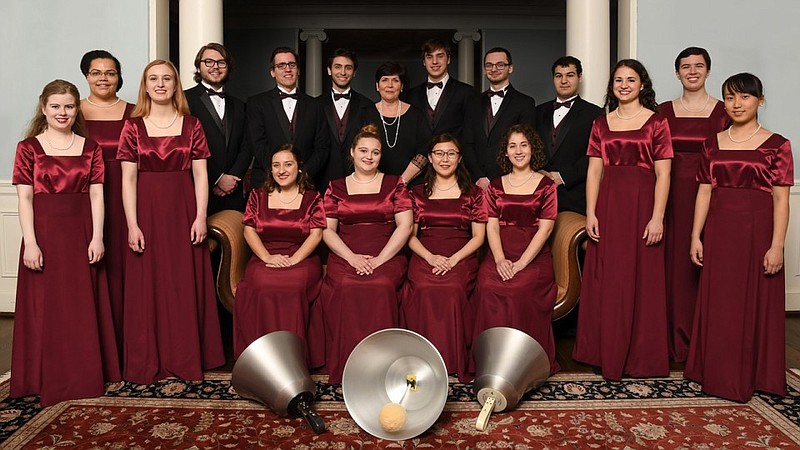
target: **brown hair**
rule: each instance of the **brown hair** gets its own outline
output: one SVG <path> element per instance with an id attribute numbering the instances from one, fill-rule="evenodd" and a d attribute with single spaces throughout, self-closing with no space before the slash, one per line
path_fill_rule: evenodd
<path id="1" fill-rule="evenodd" d="M 471 176 L 465 166 L 462 157 L 461 161 L 457 163 L 456 174 L 457 183 L 462 194 L 468 194 L 474 186 L 471 180 Z M 430 156 L 435 146 L 441 143 L 452 143 L 459 152 L 459 157 L 462 156 L 462 149 L 460 144 L 456 138 L 446 132 L 433 137 L 429 143 L 428 150 L 428 155 Z M 436 176 L 436 172 L 432 164 L 428 164 L 425 170 L 424 179 L 425 188 L 424 190 L 426 198 L 432 195 L 433 186 Z"/>
<path id="2" fill-rule="evenodd" d="M 510 127 L 503 137 L 497 156 L 497 162 L 503 174 L 507 174 L 511 172 L 513 168 L 511 163 L 507 156 L 507 149 L 510 138 L 513 134 L 518 133 L 523 135 L 529 143 L 531 148 L 531 155 L 530 166 L 531 170 L 536 171 L 540 170 L 546 165 L 547 161 L 544 151 L 544 146 L 543 142 L 536 131 L 529 124 L 517 124 Z"/>
<path id="3" fill-rule="evenodd" d="M 234 66 L 234 61 L 226 47 L 219 43 L 211 42 L 200 48 L 194 60 L 195 72 L 193 78 L 196 83 L 200 83 L 202 80 L 199 70 L 203 53 L 207 50 L 214 50 L 218 52 L 226 63 L 228 72 L 223 82 L 227 82 L 228 79 L 233 72 Z"/>
<path id="4" fill-rule="evenodd" d="M 174 109 L 181 115 L 188 115 L 190 112 L 188 104 L 185 97 L 178 72 L 175 66 L 168 60 L 157 59 L 150 62 L 144 69 L 142 75 L 136 104 L 131 114 L 131 117 L 145 117 L 149 115 L 151 110 L 151 100 L 147 92 L 146 85 L 147 73 L 153 67 L 159 65 L 165 65 L 169 68 L 173 75 L 175 80 L 175 92 L 172 98 L 172 104 Z"/>
<path id="5" fill-rule="evenodd" d="M 380 135 L 376 124 L 372 123 L 368 123 L 363 126 L 355 136 L 352 142 L 351 147 L 351 152 L 355 149 L 358 143 L 362 139 L 369 138 L 376 139 L 381 147 L 382 147 L 382 139 Z M 352 168 L 354 164 L 352 153 L 348 155 L 348 160 Z"/>
<path id="6" fill-rule="evenodd" d="M 48 98 L 53 95 L 66 94 L 71 95 L 74 99 L 77 112 L 71 130 L 76 134 L 83 137 L 87 136 L 85 121 L 80 108 L 80 95 L 76 86 L 68 81 L 57 79 L 45 85 L 39 98 L 34 115 L 25 134 L 25 138 L 30 138 L 42 133 L 48 127 L 46 118 L 42 111 L 46 106 Z"/>
<path id="7" fill-rule="evenodd" d="M 291 144 L 284 144 L 279 147 L 273 152 L 272 156 L 283 151 L 288 151 L 293 155 L 297 163 L 298 169 L 298 176 L 296 182 L 300 193 L 311 190 L 315 189 L 307 173 L 303 169 L 304 167 L 299 150 Z M 281 188 L 272 175 L 270 169 L 270 174 L 266 178 L 263 188 L 268 194 L 275 191 L 281 192 Z"/>

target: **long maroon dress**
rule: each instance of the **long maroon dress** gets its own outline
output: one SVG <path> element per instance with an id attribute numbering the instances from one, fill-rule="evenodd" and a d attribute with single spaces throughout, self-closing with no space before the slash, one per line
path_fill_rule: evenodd
<path id="1" fill-rule="evenodd" d="M 473 254 L 463 259 L 450 271 L 443 275 L 437 275 L 432 272 L 432 266 L 415 253 L 409 262 L 408 277 L 401 294 L 400 325 L 423 335 L 436 347 L 444 359 L 448 373 L 458 373 L 463 379 L 467 369 L 468 353 L 467 346 L 472 331 L 467 325 L 472 323 L 468 300 L 475 286 L 478 269 L 477 255 Z M 449 257 L 462 248 L 472 237 L 472 223 L 486 223 L 487 214 L 480 187 L 476 187 L 470 192 L 451 199 L 430 199 L 425 194 L 425 185 L 418 185 L 410 191 L 414 209 L 414 220 L 418 227 L 417 236 L 424 247 L 432 253 Z"/>
<path id="2" fill-rule="evenodd" d="M 248 263 L 243 280 L 238 284 L 234 306 L 234 353 L 237 358 L 251 342 L 272 331 L 287 330 L 299 336 L 308 344 L 309 310 L 317 300 L 322 284 L 322 266 L 318 255 L 313 254 L 292 267 L 284 268 L 269 268 L 254 254 Z M 299 209 L 273 209 L 268 207 L 268 193 L 263 187 L 251 191 L 242 223 L 255 229 L 269 253 L 291 256 L 300 248 L 313 228 L 325 228 L 326 223 L 321 196 L 314 190 L 304 192 Z M 313 365 L 322 365 L 325 356 L 309 361 Z"/>
<path id="3" fill-rule="evenodd" d="M 10 397 L 18 397 L 40 393 L 42 406 L 49 406 L 65 400 L 101 396 L 104 392 L 104 382 L 121 380 L 104 265 L 89 264 L 87 250 L 92 237 L 91 204 L 89 194 L 90 184 L 102 184 L 104 173 L 101 148 L 94 142 L 86 139 L 81 156 L 47 156 L 35 136 L 18 143 L 12 178 L 13 185 L 31 185 L 34 191 L 33 206 L 35 236 L 43 257 L 43 271 L 27 269 L 23 264 L 24 242 L 20 253 L 12 352 L 12 373 Z"/>
<path id="4" fill-rule="evenodd" d="M 470 342 L 474 342 L 481 333 L 489 328 L 502 326 L 519 329 L 534 338 L 543 348 L 549 357 L 551 373 L 558 371 L 552 325 L 552 316 L 557 294 L 551 251 L 547 241 L 532 262 L 510 280 L 504 282 L 497 271 L 496 264 L 491 252 L 483 260 L 480 267 L 476 289 L 471 298 L 475 321 Z M 555 220 L 557 216 L 557 195 L 556 186 L 551 179 L 544 176 L 532 194 L 508 194 L 504 190 L 501 178 L 493 179 L 484 194 L 489 218 L 499 219 L 500 238 L 506 260 L 515 261 L 520 258 L 539 229 L 540 220 Z"/>
<path id="5" fill-rule="evenodd" d="M 720 150 L 716 137 L 706 140 L 703 151 L 703 158 L 697 176 L 698 183 L 711 183 L 712 191 L 709 210 L 703 234 L 704 256 L 691 342 L 684 377 L 701 383 L 706 393 L 742 402 L 748 401 L 755 390 L 784 396 L 786 392 L 784 330 L 785 302 L 785 268 L 773 275 L 764 275 L 763 259 L 771 244 L 773 229 L 773 211 L 772 186 L 793 186 L 793 160 L 790 142 L 775 133 L 755 150 Z"/>
<path id="6" fill-rule="evenodd" d="M 127 226 L 122 199 L 122 186 L 121 163 L 116 159 L 120 135 L 125 121 L 129 118 L 134 105 L 127 103 L 122 120 L 85 120 L 89 137 L 101 146 L 105 165 L 104 194 L 105 213 L 104 230 L 105 254 L 103 259 L 106 269 L 113 321 L 116 334 L 116 339 L 119 355 L 123 354 L 123 305 L 124 283 L 124 261 L 129 249 L 127 243 Z"/>
<path id="7" fill-rule="evenodd" d="M 326 368 L 330 383 L 340 383 L 345 363 L 354 347 L 364 338 L 375 331 L 398 326 L 399 293 L 406 275 L 407 261 L 403 253 L 399 252 L 394 257 L 380 266 L 370 275 L 358 275 L 346 261 L 332 252 L 329 256 L 320 299 L 325 324 Z M 412 209 L 411 201 L 405 186 L 397 176 L 384 174 L 379 193 L 349 195 L 344 178 L 331 181 L 325 195 L 324 207 L 327 218 L 338 219 L 338 233 L 343 242 L 356 254 L 377 256 L 386 244 L 395 229 L 394 214 Z"/>
<path id="8" fill-rule="evenodd" d="M 638 377 L 667 375 L 669 371 L 666 305 L 664 242 L 647 247 L 642 236 L 653 213 L 656 178 L 654 168 L 655 161 L 673 157 L 668 120 L 655 113 L 637 130 L 611 132 L 605 116 L 598 117 L 593 124 L 587 155 L 602 158 L 604 170 L 596 206 L 600 238 L 599 242 L 589 241 L 584 267 L 577 333 L 573 356 L 575 360 L 600 367 L 605 378 L 617 380 L 625 374 Z"/>
<path id="9" fill-rule="evenodd" d="M 138 224 L 145 238 L 145 251 L 140 254 L 128 250 L 126 262 L 124 317 L 124 379 L 145 385 L 170 376 L 190 380 L 202 380 L 202 370 L 224 365 L 224 358 L 208 249 L 205 243 L 194 246 L 190 240 L 190 229 L 196 217 L 196 200 L 191 168 L 192 160 L 207 158 L 209 153 L 203 130 L 198 120 L 191 116 L 184 116 L 181 134 L 175 136 L 149 137 L 142 117 L 126 121 L 120 139 L 118 159 L 138 163 L 137 206 Z"/>
<path id="10" fill-rule="evenodd" d="M 673 101 L 668 101 L 659 105 L 659 113 L 667 119 L 670 129 L 674 154 L 671 169 L 671 176 L 669 197 L 665 213 L 665 227 L 664 240 L 666 263 L 667 320 L 669 333 L 669 354 L 671 359 L 678 362 L 685 362 L 688 351 L 700 272 L 699 268 L 692 263 L 689 254 L 695 201 L 698 185 L 695 179 L 704 141 L 727 127 L 729 120 L 722 102 L 717 101 L 709 117 L 675 117 Z"/>

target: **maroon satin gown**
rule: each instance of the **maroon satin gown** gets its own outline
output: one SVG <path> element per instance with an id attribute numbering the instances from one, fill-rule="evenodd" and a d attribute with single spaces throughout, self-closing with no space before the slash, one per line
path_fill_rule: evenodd
<path id="1" fill-rule="evenodd" d="M 785 374 L 785 268 L 773 275 L 764 275 L 763 259 L 771 244 L 773 229 L 773 213 L 772 186 L 793 186 L 793 160 L 790 142 L 778 134 L 774 134 L 755 150 L 719 150 L 716 136 L 705 142 L 701 164 L 697 176 L 698 183 L 711 183 L 712 191 L 709 210 L 703 233 L 704 255 L 690 349 L 685 369 L 685 377 L 701 383 L 705 393 L 747 403 L 755 390 L 783 396 L 787 392 Z"/>
<path id="2" fill-rule="evenodd" d="M 120 135 L 125 121 L 129 118 L 134 105 L 127 103 L 122 120 L 85 120 L 89 137 L 101 146 L 105 165 L 104 194 L 105 215 L 104 230 L 105 254 L 103 258 L 106 268 L 113 320 L 119 355 L 123 354 L 123 304 L 124 282 L 124 261 L 127 254 L 130 250 L 127 244 L 127 226 L 122 199 L 122 186 L 121 163 L 116 159 Z"/>
<path id="3" fill-rule="evenodd" d="M 468 357 L 468 342 L 471 336 L 471 313 L 468 300 L 475 286 L 479 263 L 474 253 L 462 260 L 443 276 L 432 273 L 433 267 L 418 255 L 413 254 L 409 264 L 407 279 L 401 294 L 400 321 L 401 326 L 424 336 L 437 348 L 445 362 L 448 373 L 458 373 L 463 379 L 466 374 Z M 460 250 L 472 237 L 472 223 L 486 223 L 487 215 L 481 189 L 476 187 L 471 192 L 452 199 L 429 199 L 425 194 L 425 185 L 418 185 L 410 191 L 419 241 L 431 253 L 448 257 Z"/>
<path id="4" fill-rule="evenodd" d="M 233 319 L 234 331 L 234 353 L 237 358 L 251 342 L 270 332 L 282 330 L 291 331 L 308 343 L 309 314 L 319 295 L 322 283 L 322 269 L 319 256 L 314 253 L 291 268 L 268 268 L 264 262 L 254 254 L 248 262 L 243 280 L 238 284 L 235 298 Z M 304 192 L 299 209 L 274 209 L 268 207 L 268 193 L 263 187 L 251 191 L 243 219 L 245 225 L 254 228 L 269 253 L 291 256 L 300 248 L 314 228 L 325 228 L 326 223 L 321 196 L 314 190 Z M 324 355 L 309 359 L 309 364 L 323 365 Z"/>
<path id="5" fill-rule="evenodd" d="M 31 185 L 34 191 L 33 210 L 35 236 L 43 257 L 43 271 L 32 271 L 23 265 L 24 242 L 20 253 L 13 337 L 12 359 L 11 398 L 40 393 L 42 406 L 49 406 L 65 400 L 101 396 L 104 392 L 104 382 L 121 380 L 104 264 L 88 264 L 88 247 L 92 237 L 91 204 L 89 194 L 90 184 L 103 184 L 104 170 L 101 148 L 94 142 L 86 139 L 81 156 L 47 156 L 35 136 L 18 143 L 12 178 L 13 185 Z"/>
<path id="6" fill-rule="evenodd" d="M 325 326 L 326 361 L 325 370 L 329 374 L 329 383 L 340 383 L 346 361 L 354 347 L 364 338 L 375 331 L 398 326 L 399 293 L 406 275 L 407 263 L 405 255 L 401 251 L 369 275 L 359 275 L 345 260 L 331 252 L 327 262 L 327 270 L 320 297 Z M 331 181 L 325 195 L 324 207 L 327 218 L 338 219 L 338 233 L 343 242 L 356 254 L 377 256 L 386 244 L 395 229 L 394 214 L 413 209 L 407 189 L 397 176 L 384 174 L 379 193 L 349 195 L 344 178 Z"/>
<path id="7" fill-rule="evenodd" d="M 695 179 L 704 141 L 727 127 L 729 120 L 722 102 L 717 101 L 709 117 L 676 117 L 674 111 L 678 106 L 669 101 L 659 105 L 659 113 L 667 119 L 670 129 L 674 154 L 671 170 L 670 192 L 665 213 L 665 229 L 664 238 L 666 265 L 667 320 L 669 333 L 669 354 L 671 359 L 678 362 L 685 362 L 688 352 L 700 273 L 699 268 L 692 263 L 689 257 L 695 200 L 698 185 Z"/>
<path id="8" fill-rule="evenodd" d="M 647 247 L 642 236 L 653 213 L 656 178 L 654 168 L 655 161 L 673 157 L 671 138 L 666 118 L 655 113 L 637 130 L 611 132 L 605 116 L 598 117 L 593 124 L 587 156 L 602 158 L 604 170 L 596 206 L 600 238 L 598 242 L 589 240 L 584 266 L 576 341 L 573 353 L 574 360 L 600 367 L 605 378 L 617 380 L 626 375 L 640 377 L 668 375 L 669 369 L 666 305 L 664 242 Z"/>
<path id="9" fill-rule="evenodd" d="M 138 223 L 145 239 L 145 251 L 140 254 L 128 250 L 126 262 L 124 317 L 124 379 L 145 385 L 170 376 L 190 380 L 202 380 L 204 370 L 225 364 L 208 249 L 205 244 L 191 245 L 190 230 L 196 216 L 196 200 L 191 168 L 193 159 L 205 159 L 210 155 L 202 127 L 197 119 L 191 116 L 184 116 L 181 135 L 150 138 L 141 117 L 126 121 L 120 139 L 118 160 L 138 163 L 137 205 Z"/>
<path id="10" fill-rule="evenodd" d="M 530 264 L 508 281 L 503 281 L 497 271 L 495 260 L 490 251 L 483 260 L 479 270 L 477 286 L 471 298 L 475 321 L 470 342 L 474 342 L 484 330 L 494 327 L 510 327 L 523 331 L 535 339 L 543 348 L 549 357 L 551 374 L 561 369 L 556 361 L 555 343 L 552 328 L 552 316 L 557 294 L 550 244 L 546 242 Z M 502 178 L 493 179 L 484 194 L 488 211 L 488 217 L 499 219 L 500 238 L 505 258 L 514 262 L 520 258 L 539 229 L 540 220 L 555 220 L 557 216 L 557 196 L 556 185 L 548 177 L 543 177 L 532 194 L 509 194 L 504 191 Z"/>

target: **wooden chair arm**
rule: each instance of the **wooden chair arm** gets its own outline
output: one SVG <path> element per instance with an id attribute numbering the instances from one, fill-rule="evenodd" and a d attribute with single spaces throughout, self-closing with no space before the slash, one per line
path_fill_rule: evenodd
<path id="1" fill-rule="evenodd" d="M 557 298 L 553 313 L 553 321 L 557 320 L 565 316 L 574 309 L 580 299 L 581 281 L 581 271 L 578 250 L 587 238 L 585 227 L 585 216 L 572 212 L 566 211 L 558 214 L 554 229 L 550 238 L 556 284 L 558 288 Z"/>
<path id="2" fill-rule="evenodd" d="M 209 249 L 221 251 L 216 287 L 221 304 L 232 313 L 237 284 L 243 279 L 246 266 L 252 253 L 244 238 L 242 219 L 243 213 L 233 210 L 225 210 L 217 213 L 208 218 L 207 223 L 209 242 Z"/>

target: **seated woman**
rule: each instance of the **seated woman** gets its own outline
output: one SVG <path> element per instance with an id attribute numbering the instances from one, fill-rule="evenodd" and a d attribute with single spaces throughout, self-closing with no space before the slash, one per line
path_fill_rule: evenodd
<path id="1" fill-rule="evenodd" d="M 238 286 L 234 308 L 234 353 L 237 358 L 251 342 L 272 331 L 285 330 L 293 332 L 308 342 L 307 332 L 310 308 L 316 302 L 322 283 L 321 261 L 314 251 L 322 238 L 322 230 L 326 225 L 321 197 L 313 187 L 307 175 L 302 169 L 299 152 L 289 144 L 279 147 L 271 159 L 271 176 L 268 176 L 264 186 L 253 190 L 250 194 L 243 220 L 245 238 L 253 252 L 243 279 Z M 308 363 L 320 365 L 324 362 L 321 357 L 311 359 Z"/>
<path id="2" fill-rule="evenodd" d="M 405 278 L 407 263 L 405 256 L 400 251 L 407 241 L 412 229 L 413 221 L 411 202 L 405 185 L 398 176 L 384 174 L 378 170 L 382 154 L 381 140 L 376 127 L 370 124 L 365 126 L 354 139 L 351 151 L 355 171 L 347 177 L 331 181 L 325 195 L 325 211 L 327 218 L 327 227 L 323 232 L 323 239 L 331 251 L 320 299 L 324 313 L 326 353 L 326 370 L 332 383 L 340 383 L 345 363 L 351 351 L 364 338 L 375 331 L 398 326 L 398 294 Z"/>
<path id="3" fill-rule="evenodd" d="M 488 210 L 487 237 L 491 252 L 484 259 L 480 268 L 476 290 L 471 298 L 474 309 L 475 322 L 472 333 L 472 343 L 485 329 L 501 326 L 516 328 L 528 334 L 541 344 L 550 359 L 551 374 L 559 369 L 556 359 L 552 325 L 552 315 L 557 293 L 548 239 L 557 217 L 557 198 L 555 182 L 538 172 L 546 163 L 542 141 L 529 125 L 514 125 L 506 132 L 497 160 L 505 176 L 492 180 L 484 194 Z"/>
<path id="4" fill-rule="evenodd" d="M 444 134 L 432 138 L 428 154 L 429 163 L 424 176 L 424 183 L 411 189 L 415 227 L 408 244 L 414 254 L 410 262 L 407 281 L 403 289 L 400 313 L 402 326 L 421 334 L 431 341 L 442 355 L 449 373 L 457 373 L 462 376 L 466 374 L 467 345 L 472 323 L 468 315 L 468 299 L 475 286 L 479 263 L 475 254 L 484 241 L 487 217 L 481 189 L 474 185 L 462 161 L 460 145 L 452 135 Z"/>

